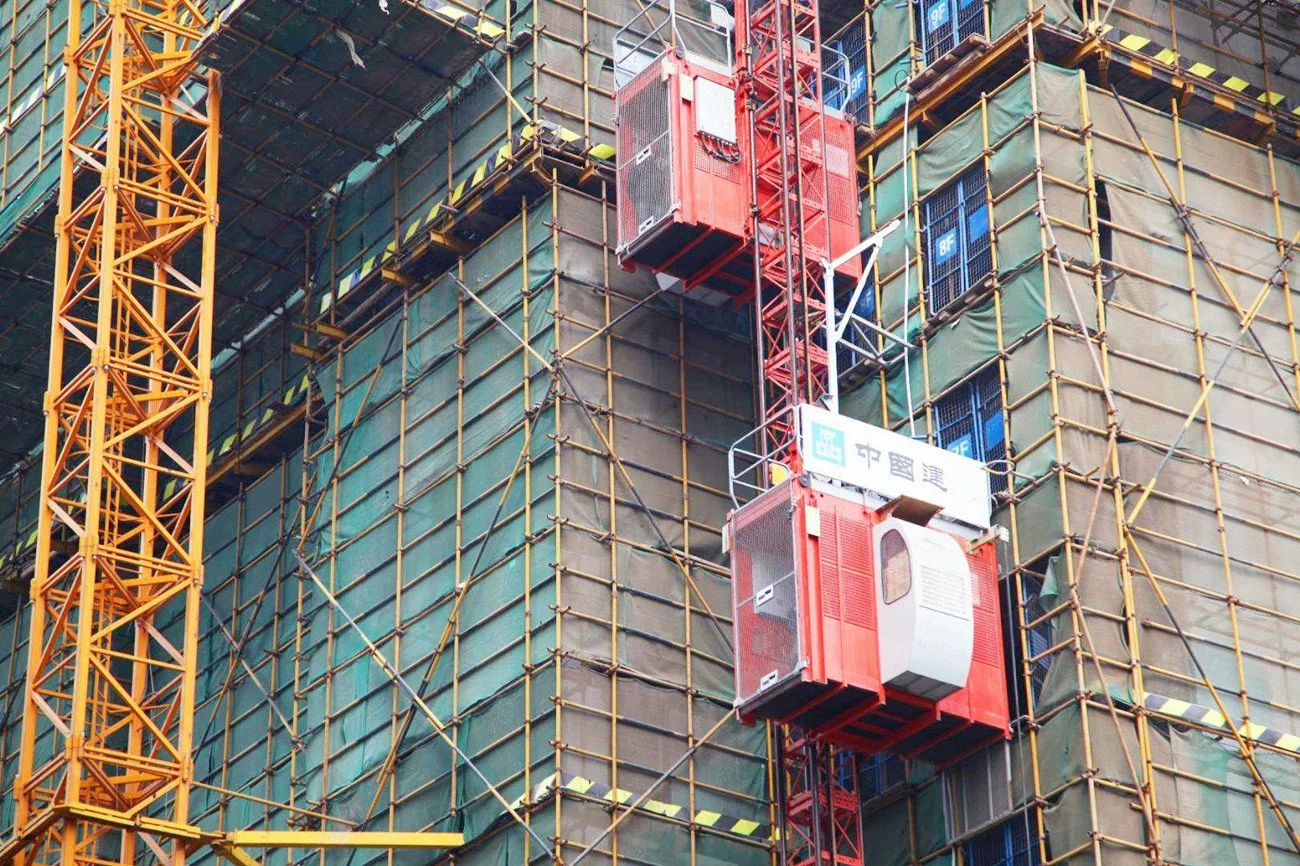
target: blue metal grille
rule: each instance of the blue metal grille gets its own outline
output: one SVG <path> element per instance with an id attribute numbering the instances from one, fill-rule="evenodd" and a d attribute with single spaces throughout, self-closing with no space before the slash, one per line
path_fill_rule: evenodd
<path id="1" fill-rule="evenodd" d="M 1030 836 L 1033 822 L 1023 817 L 1017 817 L 982 833 L 963 846 L 963 859 L 965 866 L 1040 866 L 1038 839 Z"/>
<path id="2" fill-rule="evenodd" d="M 917 0 L 921 38 L 925 65 L 929 66 L 964 40 L 973 35 L 986 35 L 983 6 L 982 0 Z"/>
<path id="3" fill-rule="evenodd" d="M 837 368 L 841 377 L 851 380 L 865 370 L 869 359 L 842 344 L 837 347 Z M 868 273 L 868 278 L 853 312 L 861 318 L 879 327 L 879 322 L 876 309 L 876 300 L 873 274 Z M 846 286 L 837 296 L 837 309 L 843 310 L 851 296 L 853 286 Z M 845 340 L 860 345 L 864 345 L 851 324 L 845 332 Z M 869 340 L 862 348 L 875 348 L 875 340 Z"/>
<path id="4" fill-rule="evenodd" d="M 1034 700 L 1041 694 L 1051 662 L 1050 657 L 1042 656 L 1053 646 L 1053 626 L 1050 618 L 1029 627 L 1026 631 L 1027 650 L 1030 661 L 1030 683 Z M 1031 572 L 1025 570 L 1021 575 L 1021 602 L 1026 622 L 1031 623 L 1042 618 L 1045 613 L 1041 597 L 1044 579 Z M 1027 711 L 1028 706 L 1027 696 L 1021 694 L 1021 708 Z M 1016 676 L 1018 690 L 1024 692 L 1018 670 Z M 1019 655 L 1019 645 L 1017 644 L 1017 655 Z"/>
<path id="5" fill-rule="evenodd" d="M 867 59 L 865 29 L 862 21 L 854 21 L 838 37 L 826 45 L 834 51 L 828 53 L 824 60 L 835 64 L 834 72 L 828 69 L 824 89 L 824 100 L 829 107 L 842 110 L 864 123 L 869 121 L 867 77 Z"/>
<path id="6" fill-rule="evenodd" d="M 977 163 L 926 199 L 924 206 L 925 232 L 923 236 L 926 256 L 928 301 L 931 314 L 937 313 L 980 283 L 992 270 L 989 211 L 986 173 L 982 163 Z"/>
<path id="7" fill-rule="evenodd" d="M 953 390 L 935 403 L 936 439 L 939 446 L 954 452 L 986 463 L 1006 459 L 1005 427 L 1001 389 L 995 365 Z M 995 471 L 990 475 L 990 488 L 995 494 L 1006 489 L 1006 473 Z"/>
<path id="8" fill-rule="evenodd" d="M 1005 424 L 1001 386 L 995 365 L 975 379 L 972 384 L 976 415 L 980 428 L 981 459 L 988 464 L 1007 460 Z M 1007 483 L 1006 463 L 994 467 L 996 471 L 990 476 L 990 488 L 993 493 L 1005 491 Z"/>

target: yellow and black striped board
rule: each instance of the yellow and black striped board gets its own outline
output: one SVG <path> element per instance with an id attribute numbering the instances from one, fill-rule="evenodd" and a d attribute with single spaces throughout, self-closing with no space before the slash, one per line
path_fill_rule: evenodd
<path id="1" fill-rule="evenodd" d="M 473 34 L 479 40 L 494 41 L 505 34 L 505 29 L 481 11 L 471 11 L 468 7 L 455 6 L 445 3 L 430 5 L 419 3 L 418 7 Z"/>
<path id="2" fill-rule="evenodd" d="M 1209 64 L 1199 61 L 1187 62 L 1175 51 L 1159 44 L 1147 37 L 1106 24 L 1099 27 L 1098 34 L 1106 40 L 1163 66 L 1174 68 L 1192 78 L 1207 81 L 1240 95 L 1246 101 L 1243 107 L 1252 108 L 1262 107 L 1289 114 L 1300 121 L 1300 103 L 1286 94 L 1268 90 L 1235 75 L 1221 71 Z"/>
<path id="3" fill-rule="evenodd" d="M 521 128 L 517 135 L 484 160 L 454 187 L 445 198 L 435 202 L 419 219 L 413 219 L 403 232 L 401 243 L 408 244 L 422 231 L 431 231 L 437 222 L 456 211 L 463 201 L 513 166 L 515 157 L 527 143 L 542 141 L 565 148 L 573 148 L 584 140 L 580 134 L 564 127 L 552 124 L 540 127 L 528 124 Z M 398 239 L 394 238 L 382 251 L 367 258 L 355 269 L 339 279 L 336 294 L 322 296 L 319 312 L 323 314 L 338 300 L 349 294 L 365 279 L 379 270 L 392 259 L 398 248 Z M 611 162 L 616 152 L 610 144 L 596 144 L 582 151 L 584 155 L 600 162 Z"/>
<path id="4" fill-rule="evenodd" d="M 706 809 L 696 809 L 693 814 L 687 805 L 648 798 L 638 807 L 638 811 L 680 821 L 738 837 L 763 842 L 779 841 L 780 832 L 769 823 L 734 817 Z M 623 789 L 616 789 L 583 777 L 564 773 L 553 773 L 535 787 L 530 801 L 537 804 L 547 798 L 557 787 L 573 795 L 624 805 L 636 799 L 637 793 Z M 521 796 L 510 805 L 515 810 L 525 805 L 525 797 Z"/>
<path id="5" fill-rule="evenodd" d="M 1219 730 L 1231 738 L 1231 728 L 1221 713 L 1212 708 L 1147 692 L 1143 699 L 1143 708 L 1160 716 L 1185 721 L 1203 727 Z M 1290 752 L 1300 754 L 1300 736 L 1249 722 L 1236 724 L 1236 728 L 1243 738 L 1263 745 Z"/>

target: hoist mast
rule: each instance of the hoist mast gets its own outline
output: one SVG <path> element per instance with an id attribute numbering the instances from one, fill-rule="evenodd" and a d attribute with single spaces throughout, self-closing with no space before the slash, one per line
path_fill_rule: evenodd
<path id="1" fill-rule="evenodd" d="M 751 238 L 753 245 L 760 363 L 763 381 L 760 418 L 769 423 L 768 454 L 792 445 L 793 431 L 786 419 L 790 408 L 799 403 L 817 404 L 827 390 L 827 361 L 825 348 L 815 343 L 826 312 L 821 266 L 827 256 L 829 175 L 823 168 L 827 160 L 826 117 L 822 101 L 821 42 L 816 0 L 767 0 L 737 10 L 737 62 L 742 101 L 748 118 L 752 196 Z"/>
<path id="2" fill-rule="evenodd" d="M 764 0 L 737 8 L 737 66 L 749 129 L 757 350 L 762 379 L 759 391 L 762 442 L 756 443 L 763 455 L 795 454 L 794 407 L 800 403 L 818 405 L 828 390 L 828 355 L 822 337 L 827 303 L 823 268 L 830 257 L 832 178 L 828 163 L 827 120 L 823 102 L 822 45 L 817 0 Z M 863 842 L 855 753 L 812 742 L 798 729 L 774 726 L 779 742 L 779 798 L 786 831 L 780 841 L 783 861 L 792 865 L 861 866 Z M 852 155 L 842 152 L 834 156 L 847 161 Z"/>
<path id="3" fill-rule="evenodd" d="M 619 259 L 652 269 L 660 283 L 713 303 L 754 301 L 760 424 L 729 450 L 729 486 L 735 508 L 728 518 L 733 600 L 735 700 L 742 722 L 768 721 L 778 733 L 779 859 L 789 866 L 862 866 L 865 852 L 855 765 L 859 755 L 888 751 L 942 765 L 1007 734 L 1005 679 L 996 649 L 999 641 L 995 546 L 987 543 L 990 501 L 984 465 L 839 414 L 835 351 L 843 350 L 882 364 L 881 345 L 907 344 L 855 313 L 881 244 L 897 222 L 862 240 L 860 232 L 852 121 L 824 104 L 820 27 L 816 0 L 751 0 L 732 15 L 710 0 L 682 15 L 675 0 L 652 1 L 617 33 L 614 44 L 618 138 Z"/>

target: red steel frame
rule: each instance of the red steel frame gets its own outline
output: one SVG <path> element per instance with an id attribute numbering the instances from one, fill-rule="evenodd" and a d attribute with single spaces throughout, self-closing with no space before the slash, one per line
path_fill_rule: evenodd
<path id="1" fill-rule="evenodd" d="M 766 422 L 765 453 L 772 453 L 793 440 L 789 409 L 799 403 L 818 403 L 828 388 L 826 350 L 816 343 L 826 311 L 820 258 L 827 252 L 815 249 L 812 238 L 830 238 L 827 175 L 821 168 L 825 161 L 826 126 L 822 100 L 820 28 L 816 0 L 767 0 L 746 7 L 738 17 L 738 57 L 747 106 L 754 209 L 752 229 L 759 335 L 758 352 L 765 385 L 760 413 Z"/>
<path id="2" fill-rule="evenodd" d="M 793 406 L 802 403 L 818 404 L 829 388 L 826 348 L 815 341 L 823 329 L 826 302 L 821 259 L 828 251 L 815 249 L 813 239 L 830 240 L 828 179 L 825 164 L 826 126 L 822 99 L 821 40 L 817 0 L 746 0 L 737 11 L 737 52 L 749 126 L 749 156 L 752 172 L 754 266 L 758 361 L 764 384 L 760 391 L 760 414 L 764 423 L 761 453 L 794 453 Z M 850 752 L 837 753 L 805 741 L 798 732 L 786 730 L 782 744 L 780 796 L 788 834 L 782 836 L 782 859 L 790 865 L 860 866 L 863 861 L 863 839 L 856 784 L 855 756 Z"/>

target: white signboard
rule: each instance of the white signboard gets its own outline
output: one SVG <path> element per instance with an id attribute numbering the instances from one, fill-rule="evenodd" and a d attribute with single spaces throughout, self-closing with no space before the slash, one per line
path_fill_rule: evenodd
<path id="1" fill-rule="evenodd" d="M 988 528 L 991 523 L 991 504 L 988 474 L 983 463 L 863 422 L 848 418 L 811 405 L 798 406 L 799 451 L 806 471 L 872 491 L 887 499 L 906 496 L 939 506 L 945 516 L 981 528 Z"/>

